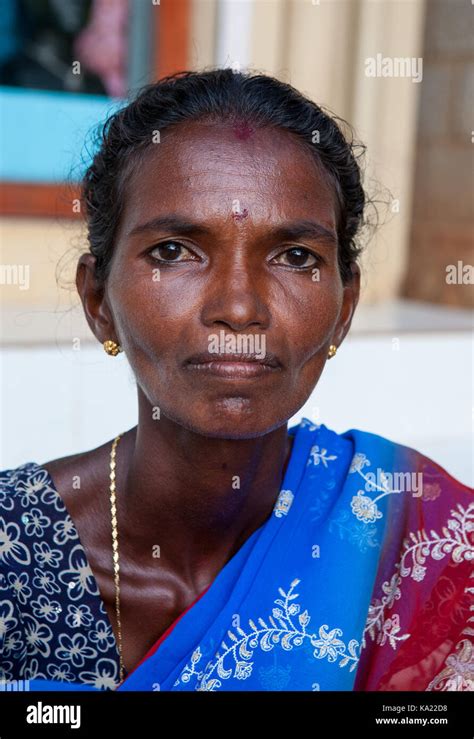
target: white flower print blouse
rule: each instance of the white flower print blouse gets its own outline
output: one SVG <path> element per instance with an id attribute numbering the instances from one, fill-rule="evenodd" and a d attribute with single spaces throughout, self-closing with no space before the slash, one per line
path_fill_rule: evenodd
<path id="1" fill-rule="evenodd" d="M 45 679 L 87 684 L 99 689 L 113 690 L 119 685 L 119 655 L 114 634 L 96 582 L 74 524 L 46 469 L 34 462 L 28 462 L 16 468 L 0 471 L 0 680 Z"/>

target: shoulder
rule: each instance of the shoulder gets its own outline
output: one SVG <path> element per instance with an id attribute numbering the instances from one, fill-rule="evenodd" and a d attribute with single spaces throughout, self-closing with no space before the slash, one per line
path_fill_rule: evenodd
<path id="1" fill-rule="evenodd" d="M 29 461 L 17 466 L 17 467 L 0 470 L 0 484 L 2 488 L 15 487 L 19 481 L 30 475 L 32 471 L 36 471 L 40 466 L 39 464 L 33 461 Z"/>
<path id="2" fill-rule="evenodd" d="M 398 538 L 407 542 L 407 547 L 414 546 L 413 542 L 431 542 L 433 547 L 438 540 L 447 539 L 456 554 L 456 540 L 460 536 L 466 544 L 466 552 L 471 551 L 474 542 L 466 543 L 471 539 L 474 528 L 474 490 L 456 478 L 436 461 L 415 449 L 376 434 L 352 429 L 341 436 L 351 442 L 351 461 L 347 469 L 345 484 L 351 495 L 351 508 L 356 518 L 365 524 L 372 524 L 378 519 L 385 520 L 392 542 Z"/>
<path id="3" fill-rule="evenodd" d="M 47 564 L 55 568 L 64 555 L 62 551 L 67 542 L 77 539 L 77 535 L 70 523 L 68 514 L 50 479 L 48 472 L 35 462 L 27 462 L 15 468 L 0 470 L 0 621 L 8 616 L 10 627 L 16 620 L 15 609 L 24 596 L 33 592 L 30 587 L 34 579 L 43 576 L 42 568 Z M 2 649 L 2 639 L 5 635 L 0 627 L 0 653 Z M 42 581 L 46 589 L 47 583 Z"/>
<path id="4" fill-rule="evenodd" d="M 77 484 L 81 489 L 90 485 L 97 476 L 98 471 L 103 467 L 106 460 L 106 451 L 107 443 L 98 448 L 88 451 L 50 460 L 40 464 L 43 469 L 47 470 L 57 489 L 64 498 Z"/>
<path id="5" fill-rule="evenodd" d="M 51 492 L 51 487 L 50 480 L 47 471 L 35 462 L 26 462 L 14 468 L 5 469 L 0 471 L 0 516 L 12 512 L 17 509 L 21 510 L 25 508 L 31 503 L 38 503 L 41 496 L 44 492 Z"/>
<path id="6" fill-rule="evenodd" d="M 455 490 L 466 495 L 468 500 L 474 502 L 474 489 L 459 480 L 438 462 L 422 452 L 414 448 L 374 433 L 364 431 L 357 429 L 350 429 L 340 436 L 351 441 L 354 455 L 351 466 L 352 470 L 356 471 L 375 463 L 378 468 L 386 464 L 387 472 L 398 473 L 398 477 L 401 481 L 403 474 L 408 482 L 408 475 L 417 475 L 419 481 L 423 486 L 423 497 L 430 498 L 437 497 L 437 493 L 441 492 L 442 487 L 448 485 L 451 490 Z"/>
<path id="7" fill-rule="evenodd" d="M 47 471 L 56 489 L 67 503 L 71 498 L 71 505 L 75 505 L 77 501 L 77 490 L 81 489 L 81 500 L 87 499 L 89 492 L 92 497 L 97 490 L 103 489 L 104 485 L 108 485 L 110 455 L 112 439 L 97 447 L 87 451 L 43 462 L 40 466 Z M 120 451 L 117 457 L 117 469 L 121 467 L 128 456 L 128 452 L 135 439 L 136 427 L 123 433 L 120 445 Z"/>
<path id="8" fill-rule="evenodd" d="M 340 434 L 322 424 L 315 424 L 304 418 L 304 430 L 312 436 L 307 464 L 318 469 L 321 474 L 332 467 L 339 482 L 356 491 L 357 499 L 367 503 L 369 498 L 376 497 L 382 501 L 390 497 L 396 508 L 411 508 L 421 516 L 427 511 L 448 514 L 459 505 L 474 512 L 474 490 L 456 478 L 439 463 L 416 449 L 375 433 L 353 428 Z M 409 493 L 394 497 L 393 493 Z"/>
<path id="9" fill-rule="evenodd" d="M 52 482 L 47 470 L 35 462 L 27 462 L 17 467 L 0 471 L 0 552 L 0 569 L 25 566 L 31 562 L 30 548 L 36 540 L 44 536 L 50 531 L 52 537 L 56 532 L 57 524 L 67 516 L 67 512 Z"/>

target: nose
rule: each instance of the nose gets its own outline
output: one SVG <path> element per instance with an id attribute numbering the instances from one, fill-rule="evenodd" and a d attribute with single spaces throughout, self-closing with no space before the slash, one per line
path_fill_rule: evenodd
<path id="1" fill-rule="evenodd" d="M 210 285 L 203 304 L 201 317 L 204 324 L 210 328 L 219 325 L 224 325 L 233 331 L 242 331 L 251 326 L 257 327 L 261 330 L 268 328 L 270 320 L 270 314 L 264 276 L 255 265 L 227 261 L 211 278 Z"/>

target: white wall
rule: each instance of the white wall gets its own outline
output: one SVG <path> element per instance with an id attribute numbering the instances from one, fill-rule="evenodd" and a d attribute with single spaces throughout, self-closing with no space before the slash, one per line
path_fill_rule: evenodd
<path id="1" fill-rule="evenodd" d="M 352 427 L 375 433 L 414 448 L 432 458 L 463 483 L 474 486 L 472 427 L 473 406 L 472 339 L 468 332 L 451 333 L 402 334 L 398 340 L 389 335 L 381 335 L 348 337 L 338 353 L 327 365 L 320 381 L 311 397 L 295 418 L 305 415 L 325 424 L 340 433 Z"/>

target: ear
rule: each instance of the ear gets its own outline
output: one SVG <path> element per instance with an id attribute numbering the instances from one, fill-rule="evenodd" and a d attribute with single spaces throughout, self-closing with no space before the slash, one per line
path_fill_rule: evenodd
<path id="1" fill-rule="evenodd" d="M 90 328 L 97 339 L 102 343 L 109 339 L 119 342 L 115 332 L 112 315 L 104 287 L 99 285 L 97 281 L 95 271 L 96 257 L 89 252 L 80 256 L 77 267 L 76 274 L 76 286 L 81 299 L 86 319 Z"/>
<path id="2" fill-rule="evenodd" d="M 355 310 L 359 301 L 360 293 L 360 270 L 357 264 L 353 263 L 351 266 L 351 276 L 349 280 L 344 283 L 343 292 L 343 300 L 339 318 L 333 337 L 333 342 L 338 348 L 342 343 L 350 328 Z"/>

